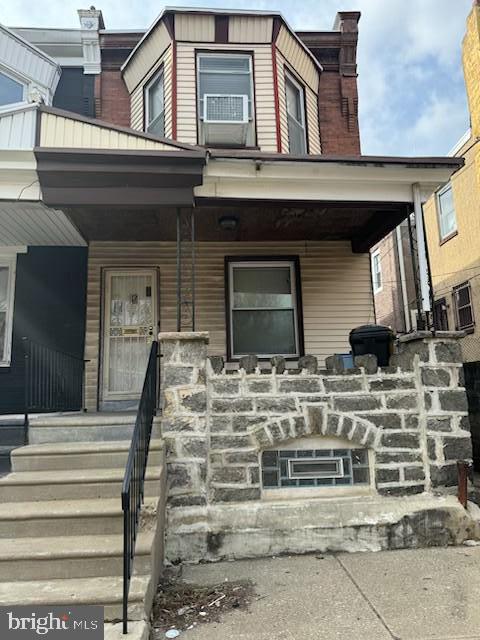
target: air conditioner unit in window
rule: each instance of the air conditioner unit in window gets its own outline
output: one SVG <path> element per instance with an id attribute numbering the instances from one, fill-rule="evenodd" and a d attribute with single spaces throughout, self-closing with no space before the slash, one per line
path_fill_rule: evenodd
<path id="1" fill-rule="evenodd" d="M 248 108 L 248 95 L 204 94 L 203 99 L 203 124 L 205 140 L 205 144 L 220 145 L 222 144 L 244 146 L 246 143 L 249 121 Z"/>

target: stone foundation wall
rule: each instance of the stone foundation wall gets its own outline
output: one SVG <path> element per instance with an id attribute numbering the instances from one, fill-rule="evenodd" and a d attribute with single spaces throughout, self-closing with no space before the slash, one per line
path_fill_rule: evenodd
<path id="1" fill-rule="evenodd" d="M 259 463 L 261 451 L 296 438 L 315 435 L 337 436 L 374 451 L 374 484 L 379 495 L 399 496 L 440 491 L 457 483 L 456 461 L 471 459 L 471 446 L 460 350 L 457 339 L 449 334 L 434 338 L 427 334 L 417 334 L 413 340 L 401 342 L 388 368 L 378 369 L 374 355 L 355 358 L 356 369 L 344 370 L 342 361 L 334 357 L 327 359 L 327 370 L 318 371 L 315 357 L 300 358 L 298 370 L 286 369 L 283 358 L 273 358 L 271 369 L 262 371 L 253 356 L 243 358 L 237 371 L 225 371 L 222 358 L 207 358 L 208 333 L 160 334 L 163 372 L 164 400 L 161 428 L 167 445 L 169 507 L 191 506 L 260 500 L 262 494 Z"/>

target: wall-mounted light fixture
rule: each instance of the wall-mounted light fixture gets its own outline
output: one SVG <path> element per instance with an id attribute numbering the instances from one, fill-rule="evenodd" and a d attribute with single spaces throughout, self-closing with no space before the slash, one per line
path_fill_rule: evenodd
<path id="1" fill-rule="evenodd" d="M 220 217 L 218 221 L 219 225 L 222 230 L 229 231 L 236 231 L 239 222 L 238 217 L 231 215 L 226 215 Z"/>

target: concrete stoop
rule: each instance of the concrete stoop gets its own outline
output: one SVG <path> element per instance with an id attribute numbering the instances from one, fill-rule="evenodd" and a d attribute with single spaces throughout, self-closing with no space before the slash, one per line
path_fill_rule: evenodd
<path id="1" fill-rule="evenodd" d="M 121 506 L 121 488 L 129 444 L 127 440 L 107 440 L 100 442 L 57 442 L 31 445 L 19 448 L 12 452 L 13 473 L 0 478 L 0 606 L 27 604 L 48 605 L 98 604 L 105 606 L 105 620 L 114 622 L 121 619 L 123 588 L 123 518 Z M 166 472 L 163 441 L 152 440 L 146 476 L 146 497 L 141 516 L 129 602 L 129 619 L 147 622 L 163 561 L 163 548 Z M 147 637 L 143 623 L 132 627 L 135 636 L 142 640 Z M 114 638 L 116 632 L 113 626 L 105 637 Z"/>
<path id="2" fill-rule="evenodd" d="M 367 497 L 260 502 L 241 502 L 207 507 L 171 508 L 167 513 L 166 558 L 172 562 L 182 561 L 187 562 L 211 561 L 318 552 L 357 552 L 453 545 L 462 543 L 468 539 L 480 539 L 480 509 L 471 502 L 465 510 L 454 496 L 423 495 L 403 498 Z"/>

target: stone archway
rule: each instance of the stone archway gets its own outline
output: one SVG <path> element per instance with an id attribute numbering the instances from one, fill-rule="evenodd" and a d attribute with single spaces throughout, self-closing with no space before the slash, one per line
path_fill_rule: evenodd
<path id="1" fill-rule="evenodd" d="M 332 436 L 345 439 L 362 447 L 375 449 L 378 445 L 381 431 L 371 422 L 353 415 L 329 410 L 326 405 L 311 405 L 306 407 L 305 416 L 301 415 L 288 418 L 275 418 L 267 421 L 263 424 L 256 427 L 251 434 L 257 450 L 265 449 L 289 440 L 314 435 Z"/>

